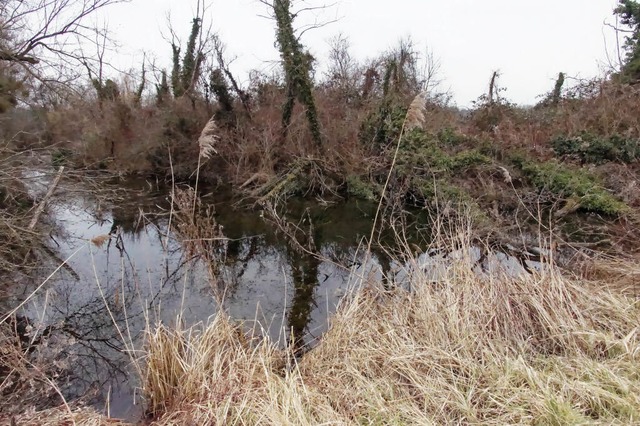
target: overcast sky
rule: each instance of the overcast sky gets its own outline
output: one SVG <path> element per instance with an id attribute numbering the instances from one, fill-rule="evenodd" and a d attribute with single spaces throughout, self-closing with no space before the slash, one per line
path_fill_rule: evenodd
<path id="1" fill-rule="evenodd" d="M 486 91 L 493 69 L 502 73 L 500 85 L 507 88 L 506 98 L 521 104 L 534 104 L 537 96 L 550 90 L 558 73 L 562 71 L 571 76 L 586 78 L 596 76 L 616 53 L 615 35 L 603 22 L 615 23 L 612 13 L 616 0 L 374 0 L 306 0 L 307 5 L 333 4 L 317 16 L 306 14 L 303 19 L 326 21 L 338 19 L 335 23 L 306 33 L 302 40 L 320 62 L 326 62 L 329 38 L 341 32 L 351 40 L 353 54 L 360 59 L 369 58 L 393 46 L 401 38 L 410 36 L 422 52 L 428 46 L 440 63 L 445 88 L 450 88 L 458 105 L 465 106 Z M 195 0 L 133 0 L 109 9 L 105 19 L 121 45 L 113 62 L 120 67 L 139 67 L 142 51 L 149 52 L 163 66 L 169 66 L 171 50 L 161 33 L 167 34 L 167 15 L 170 14 L 173 28 L 186 40 L 195 10 Z M 247 70 L 253 68 L 268 70 L 279 56 L 274 46 L 274 23 L 262 17 L 267 8 L 256 0 L 208 0 L 209 8 L 206 16 L 228 47 L 228 55 L 238 57 L 231 69 L 244 80 Z"/>

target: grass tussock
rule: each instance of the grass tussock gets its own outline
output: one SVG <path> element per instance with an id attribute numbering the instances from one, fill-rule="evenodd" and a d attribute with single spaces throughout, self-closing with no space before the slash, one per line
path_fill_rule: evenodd
<path id="1" fill-rule="evenodd" d="M 266 339 L 258 339 L 246 333 L 221 313 L 206 327 L 172 330 L 163 327 L 149 332 L 144 392 L 156 424 L 539 424 L 633 424 L 640 421 L 640 375 L 637 367 L 640 355 L 640 305 L 637 298 L 602 281 L 563 276 L 549 266 L 535 274 L 512 278 L 498 272 L 478 276 L 470 260 L 462 257 L 446 265 L 446 271 L 435 284 L 418 267 L 412 268 L 412 290 L 383 290 L 379 283 L 369 282 L 344 302 L 319 344 L 296 363 L 287 349 L 280 349 Z"/>

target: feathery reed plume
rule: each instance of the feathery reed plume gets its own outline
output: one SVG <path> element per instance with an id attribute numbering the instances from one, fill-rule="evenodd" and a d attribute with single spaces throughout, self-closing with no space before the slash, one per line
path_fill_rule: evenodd
<path id="1" fill-rule="evenodd" d="M 204 128 L 198 140 L 199 147 L 200 151 L 200 156 L 204 158 L 209 159 L 212 155 L 217 153 L 215 146 L 220 139 L 220 137 L 218 134 L 218 127 L 213 116 L 207 123 Z"/>
<path id="2" fill-rule="evenodd" d="M 505 182 L 508 183 L 512 183 L 512 178 L 509 172 L 505 167 L 501 166 L 498 167 L 502 174 Z"/>
<path id="3" fill-rule="evenodd" d="M 405 130 L 409 131 L 415 128 L 419 128 L 424 125 L 426 104 L 426 92 L 420 92 L 414 99 L 411 103 L 407 112 L 405 119 Z"/>

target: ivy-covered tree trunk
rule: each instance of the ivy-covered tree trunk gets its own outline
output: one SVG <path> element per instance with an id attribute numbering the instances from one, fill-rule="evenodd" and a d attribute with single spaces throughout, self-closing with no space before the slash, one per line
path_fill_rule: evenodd
<path id="1" fill-rule="evenodd" d="M 156 84 L 156 105 L 159 106 L 163 105 L 170 96 L 170 90 L 167 78 L 167 72 L 164 70 L 162 70 L 161 75 L 161 79 L 160 84 Z"/>
<path id="2" fill-rule="evenodd" d="M 235 112 L 232 97 L 227 83 L 224 77 L 222 70 L 216 69 L 211 72 L 209 86 L 219 105 L 219 109 L 214 116 L 217 122 L 229 126 L 235 126 Z"/>
<path id="3" fill-rule="evenodd" d="M 197 79 L 199 75 L 200 67 L 202 60 L 200 53 L 196 52 L 197 44 L 197 40 L 200 34 L 201 26 L 201 21 L 198 17 L 192 20 L 192 26 L 187 45 L 185 54 L 183 59 L 181 75 L 181 82 L 183 93 L 189 93 L 193 89 L 194 83 Z"/>
<path id="4" fill-rule="evenodd" d="M 137 88 L 134 97 L 134 104 L 138 106 L 140 106 L 142 98 L 143 93 L 146 85 L 146 72 L 144 60 L 143 58 L 143 62 L 141 75 L 141 79 L 140 83 Z"/>
<path id="5" fill-rule="evenodd" d="M 175 98 L 190 94 L 192 91 L 200 75 L 200 69 L 204 58 L 197 48 L 197 44 L 201 29 L 201 20 L 195 17 L 192 22 L 192 26 L 184 55 L 181 59 L 181 47 L 172 41 L 172 65 L 171 82 L 173 93 Z"/>
<path id="6" fill-rule="evenodd" d="M 554 89 L 551 96 L 551 104 L 556 107 L 559 103 L 561 98 L 562 93 L 562 89 L 565 81 L 565 74 L 562 72 L 560 72 L 554 86 Z"/>
<path id="7" fill-rule="evenodd" d="M 181 47 L 172 42 L 172 64 L 171 83 L 174 97 L 178 97 L 182 96 L 183 92 L 180 78 L 181 72 L 180 55 L 181 51 Z"/>
<path id="8" fill-rule="evenodd" d="M 296 36 L 293 27 L 294 16 L 291 12 L 291 0 L 274 0 L 273 7 L 277 25 L 276 40 L 281 56 L 282 64 L 284 69 L 287 98 L 283 107 L 282 123 L 283 127 L 283 133 L 285 137 L 291 121 L 293 107 L 296 100 L 306 107 L 306 116 L 313 141 L 318 147 L 322 147 L 322 139 L 320 125 L 313 95 L 313 85 L 310 74 L 312 62 L 312 57 L 306 52 Z"/>

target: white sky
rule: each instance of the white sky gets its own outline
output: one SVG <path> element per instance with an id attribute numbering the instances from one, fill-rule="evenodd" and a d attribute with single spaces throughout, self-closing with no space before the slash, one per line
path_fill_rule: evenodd
<path id="1" fill-rule="evenodd" d="M 507 87 L 506 98 L 520 104 L 533 104 L 538 96 L 550 90 L 559 71 L 563 71 L 570 76 L 587 78 L 601 74 L 602 66 L 608 63 L 607 56 L 615 57 L 615 34 L 603 22 L 615 23 L 612 12 L 617 2 L 612 0 L 346 0 L 335 0 L 335 4 L 317 18 L 322 21 L 340 18 L 337 22 L 305 34 L 302 41 L 321 64 L 326 62 L 329 38 L 341 32 L 350 39 L 354 56 L 363 59 L 372 57 L 396 44 L 400 38 L 410 36 L 423 52 L 427 45 L 440 62 L 445 88 L 450 88 L 458 105 L 465 106 L 487 90 L 489 78 L 494 70 L 501 71 L 500 87 Z M 156 58 L 159 65 L 169 68 L 171 49 L 160 33 L 167 33 L 167 14 L 170 13 L 174 29 L 186 41 L 195 8 L 195 0 L 131 0 L 133 2 L 108 9 L 106 20 L 121 46 L 114 61 L 119 67 L 139 69 L 143 50 Z M 210 7 L 206 16 L 227 46 L 228 56 L 238 56 L 231 69 L 243 80 L 250 68 L 269 70 L 269 61 L 277 60 L 278 54 L 274 46 L 274 23 L 257 15 L 265 14 L 266 8 L 256 0 L 206 0 Z M 305 0 L 310 5 L 332 4 L 334 0 Z M 305 19 L 315 18 L 307 13 Z"/>

